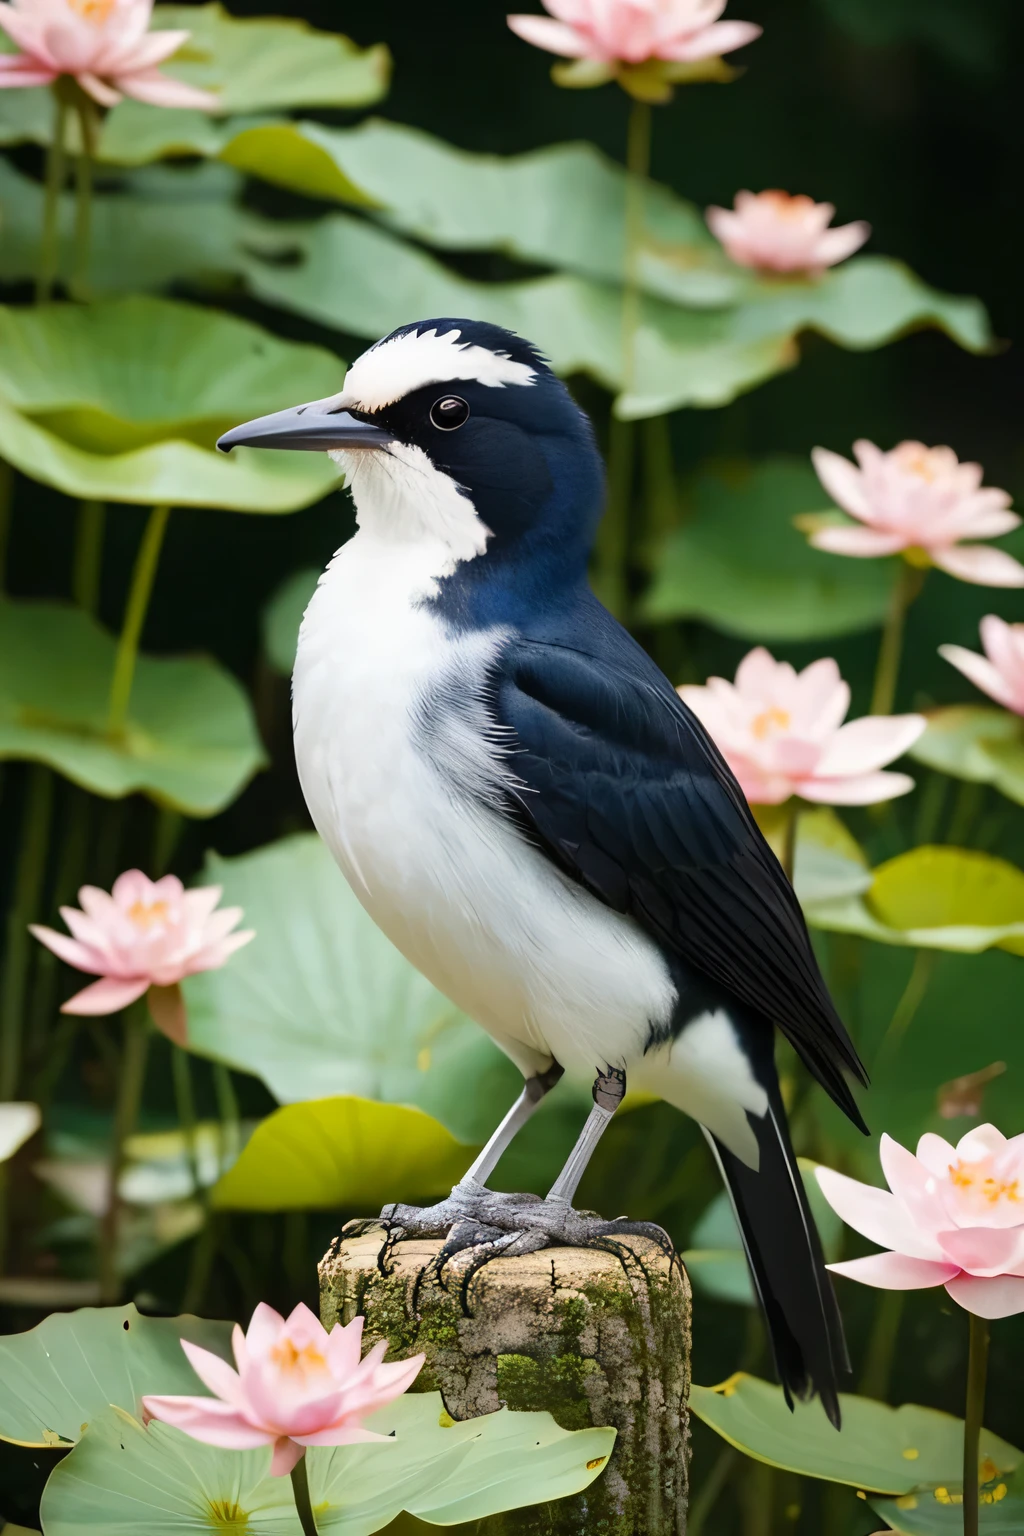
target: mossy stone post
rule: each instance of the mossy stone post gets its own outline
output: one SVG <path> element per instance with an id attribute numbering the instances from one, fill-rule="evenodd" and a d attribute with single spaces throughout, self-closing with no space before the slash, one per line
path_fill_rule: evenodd
<path id="1" fill-rule="evenodd" d="M 581 1495 L 495 1517 L 483 1523 L 485 1532 L 521 1536 L 684 1536 L 687 1506 L 690 1291 L 685 1271 L 644 1237 L 622 1239 L 623 1258 L 604 1252 L 556 1247 L 523 1257 L 493 1260 L 474 1275 L 464 1296 L 456 1259 L 439 1282 L 433 1262 L 441 1244 L 435 1240 L 410 1240 L 394 1245 L 382 1274 L 378 1265 L 383 1233 L 338 1238 L 320 1265 L 321 1318 L 326 1328 L 364 1314 L 368 1342 L 386 1338 L 395 1359 L 423 1350 L 428 1358 L 416 1386 L 441 1392 L 450 1416 L 460 1421 L 499 1409 L 547 1409 L 564 1429 L 610 1424 L 618 1430 L 614 1454 L 603 1474 Z"/>

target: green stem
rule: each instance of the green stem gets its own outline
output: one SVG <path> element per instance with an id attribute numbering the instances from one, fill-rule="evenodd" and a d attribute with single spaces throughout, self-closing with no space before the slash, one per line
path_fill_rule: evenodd
<path id="1" fill-rule="evenodd" d="M 124 1018 L 124 1039 L 119 1068 L 108 1176 L 107 1203 L 100 1230 L 99 1275 L 100 1301 L 102 1305 L 116 1305 L 120 1294 L 120 1278 L 118 1270 L 118 1245 L 121 1210 L 119 1183 L 125 1164 L 125 1143 L 135 1128 L 143 1092 L 150 1031 L 144 1000 L 126 1011 Z"/>
<path id="2" fill-rule="evenodd" d="M 105 519 L 105 505 L 101 502 L 88 500 L 81 502 L 78 509 L 72 575 L 72 594 L 75 602 L 90 615 L 95 615 L 98 607 Z"/>
<path id="3" fill-rule="evenodd" d="M 172 1074 L 176 1109 L 185 1144 L 192 1186 L 192 1195 L 202 1199 L 203 1187 L 200 1174 L 195 1100 L 188 1052 L 172 1044 Z"/>
<path id="4" fill-rule="evenodd" d="M 5 589 L 7 578 L 7 570 L 12 512 L 13 472 L 10 465 L 4 460 L 0 460 L 0 594 Z"/>
<path id="5" fill-rule="evenodd" d="M 316 1523 L 310 1499 L 305 1452 L 290 1473 L 296 1508 L 304 1536 L 318 1536 Z"/>
<path id="6" fill-rule="evenodd" d="M 51 297 L 59 263 L 59 224 L 60 202 L 65 176 L 65 146 L 68 112 L 68 107 L 58 91 L 54 90 L 54 120 L 53 135 L 47 150 L 42 231 L 35 300 L 40 303 L 48 301 Z"/>
<path id="7" fill-rule="evenodd" d="M 788 818 L 785 823 L 781 862 L 784 871 L 792 886 L 794 882 L 798 832 L 801 807 L 799 800 L 794 799 L 791 804 Z"/>
<path id="8" fill-rule="evenodd" d="M 691 1505 L 686 1527 L 687 1536 L 699 1536 L 713 1510 L 739 1459 L 739 1454 L 734 1447 L 726 1447 L 720 1453 L 708 1476 L 702 1484 Z"/>
<path id="9" fill-rule="evenodd" d="M 651 134 L 652 122 L 650 104 L 633 99 L 631 103 L 627 131 L 624 274 L 622 324 L 623 366 L 623 393 L 629 393 L 633 385 L 635 369 L 635 337 L 639 315 L 639 262 L 643 241 L 646 185 L 650 167 Z"/>
<path id="10" fill-rule="evenodd" d="M 107 728 L 109 734 L 115 735 L 122 731 L 126 722 L 140 639 L 151 594 L 170 510 L 169 506 L 159 506 L 151 510 L 136 559 L 117 651 L 109 698 Z"/>
<path id="11" fill-rule="evenodd" d="M 83 299 L 88 296 L 91 240 L 93 185 L 93 167 L 95 155 L 95 114 L 92 104 L 83 92 L 77 106 L 81 140 L 81 149 L 76 161 L 76 202 L 74 292 L 77 298 Z"/>
<path id="12" fill-rule="evenodd" d="M 905 1306 L 906 1293 L 901 1291 L 887 1291 L 882 1293 L 877 1305 L 864 1368 L 857 1390 L 859 1395 L 881 1401 L 886 1400 L 898 1336 Z"/>
<path id="13" fill-rule="evenodd" d="M 598 528 L 594 552 L 593 585 L 597 596 L 614 615 L 625 623 L 628 604 L 627 573 L 629 538 L 629 513 L 633 481 L 635 434 L 634 423 L 620 420 L 612 415 L 609 428 L 608 476 L 608 494 L 606 510 Z"/>
<path id="14" fill-rule="evenodd" d="M 232 1164 L 239 1154 L 241 1138 L 239 1106 L 232 1079 L 230 1069 L 220 1062 L 213 1062 L 213 1078 L 221 1130 L 220 1173 Z"/>
<path id="15" fill-rule="evenodd" d="M 870 712 L 873 715 L 891 715 L 895 701 L 907 610 L 921 591 L 927 572 L 901 560 L 899 572 L 891 596 L 878 655 Z"/>
<path id="16" fill-rule="evenodd" d="M 970 1322 L 967 1387 L 964 1432 L 963 1507 L 964 1536 L 979 1536 L 979 1482 L 980 1438 L 983 1422 L 990 1333 L 988 1320 L 970 1313 Z"/>
<path id="17" fill-rule="evenodd" d="M 875 1071 L 882 1061 L 892 1057 L 898 1050 L 923 1000 L 933 975 L 938 957 L 936 951 L 921 949 L 916 951 L 912 970 L 881 1042 L 875 1064 Z"/>
<path id="18" fill-rule="evenodd" d="M 8 913 L 4 971 L 0 991 L 0 1101 L 16 1098 L 20 1078 L 27 979 L 33 943 L 27 926 L 38 914 L 42 894 L 49 845 L 53 794 L 53 775 L 47 767 L 38 764 L 30 766 L 23 818 L 22 842 L 15 875 L 12 905 Z"/>

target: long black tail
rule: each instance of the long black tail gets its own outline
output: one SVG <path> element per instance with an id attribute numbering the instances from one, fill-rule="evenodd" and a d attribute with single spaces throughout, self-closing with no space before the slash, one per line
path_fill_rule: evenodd
<path id="1" fill-rule="evenodd" d="M 816 1392 L 830 1421 L 839 1429 L 838 1375 L 850 1370 L 840 1314 L 789 1137 L 780 1094 L 775 1086 L 765 1116 L 748 1116 L 760 1149 L 759 1170 L 751 1169 L 706 1131 L 733 1203 L 754 1282 L 767 1325 L 777 1371 L 791 1408 L 793 1398 L 806 1399 Z"/>

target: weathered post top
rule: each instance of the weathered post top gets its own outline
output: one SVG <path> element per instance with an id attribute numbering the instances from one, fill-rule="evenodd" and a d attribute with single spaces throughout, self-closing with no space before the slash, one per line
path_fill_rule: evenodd
<path id="1" fill-rule="evenodd" d="M 499 1409 L 547 1409 L 564 1429 L 611 1424 L 618 1432 L 615 1451 L 606 1471 L 583 1495 L 493 1518 L 484 1528 L 524 1536 L 683 1536 L 686 1526 L 690 1333 L 690 1290 L 685 1271 L 646 1237 L 617 1239 L 621 1254 L 557 1247 L 522 1257 L 495 1259 L 474 1274 L 467 1288 L 454 1260 L 439 1279 L 434 1262 L 442 1242 L 422 1239 L 400 1242 L 391 1249 L 383 1274 L 378 1264 L 383 1232 L 337 1239 L 320 1265 L 321 1318 L 326 1327 L 364 1313 L 368 1343 L 387 1338 L 390 1359 L 424 1350 L 427 1358 L 417 1387 L 441 1391 L 450 1416 L 463 1420 Z"/>

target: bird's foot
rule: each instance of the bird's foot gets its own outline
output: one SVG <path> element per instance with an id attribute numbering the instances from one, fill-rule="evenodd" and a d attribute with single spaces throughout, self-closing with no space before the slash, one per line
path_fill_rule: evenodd
<path id="1" fill-rule="evenodd" d="M 676 1250 L 666 1232 L 654 1223 L 631 1221 L 624 1217 L 609 1221 L 593 1212 L 576 1210 L 567 1201 L 491 1191 L 476 1183 L 457 1184 L 447 1199 L 426 1209 L 399 1204 L 385 1207 L 377 1221 L 347 1224 L 347 1235 L 382 1225 L 386 1234 L 377 1263 L 385 1274 L 394 1245 L 407 1238 L 444 1236 L 445 1240 L 431 1267 L 442 1285 L 449 1268 L 459 1276 L 464 1300 L 470 1280 L 486 1264 L 496 1257 L 514 1257 L 557 1246 L 597 1249 L 613 1253 L 625 1264 L 630 1251 L 621 1241 L 634 1236 L 650 1239 L 673 1262 Z"/>

